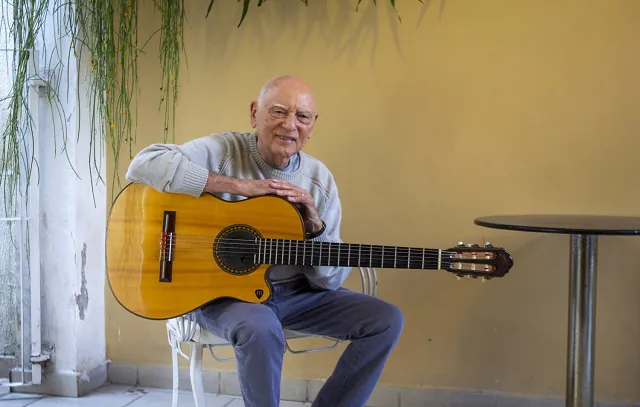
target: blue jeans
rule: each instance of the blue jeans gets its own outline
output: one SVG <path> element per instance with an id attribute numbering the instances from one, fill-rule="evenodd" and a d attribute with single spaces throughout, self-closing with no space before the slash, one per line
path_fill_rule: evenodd
<path id="1" fill-rule="evenodd" d="M 234 347 L 242 396 L 246 407 L 279 407 L 281 374 L 285 349 L 285 342 L 282 328 L 347 340 L 349 345 L 341 356 L 333 373 L 328 379 L 314 401 L 313 407 L 364 407 L 376 384 L 387 360 L 400 336 L 404 322 L 403 316 L 397 307 L 377 298 L 342 288 L 336 291 L 317 290 L 311 287 L 305 279 L 274 285 L 272 296 L 265 304 L 255 304 L 229 299 L 214 301 L 195 312 L 198 323 L 231 343 Z"/>

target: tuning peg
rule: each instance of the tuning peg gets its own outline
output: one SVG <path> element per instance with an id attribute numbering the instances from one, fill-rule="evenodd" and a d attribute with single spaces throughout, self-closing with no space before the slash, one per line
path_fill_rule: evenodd
<path id="1" fill-rule="evenodd" d="M 494 246 L 489 242 L 487 241 L 484 246 L 486 248 L 491 248 Z"/>
<path id="2" fill-rule="evenodd" d="M 459 241 L 457 247 L 465 247 L 465 246 L 464 242 L 460 241 L 460 243 Z"/>

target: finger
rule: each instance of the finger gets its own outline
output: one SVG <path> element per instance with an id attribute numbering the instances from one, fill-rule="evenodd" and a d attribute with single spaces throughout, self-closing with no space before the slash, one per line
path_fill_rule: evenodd
<path id="1" fill-rule="evenodd" d="M 299 189 L 299 188 L 285 181 L 273 180 L 269 185 L 274 188 L 283 189 Z"/>
<path id="2" fill-rule="evenodd" d="M 287 198 L 292 202 L 298 203 L 302 204 L 306 206 L 310 206 L 314 205 L 314 201 L 313 200 L 310 196 L 300 195 L 292 195 Z"/>

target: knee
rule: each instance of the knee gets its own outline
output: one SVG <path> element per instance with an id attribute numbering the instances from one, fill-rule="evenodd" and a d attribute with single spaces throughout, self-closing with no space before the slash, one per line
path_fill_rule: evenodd
<path id="1" fill-rule="evenodd" d="M 383 303 L 380 308 L 378 316 L 379 323 L 384 327 L 384 332 L 394 343 L 398 340 L 403 330 L 404 324 L 404 317 L 400 309 L 395 305 L 388 303 Z"/>
<path id="2" fill-rule="evenodd" d="M 241 321 L 231 329 L 230 335 L 231 343 L 236 347 L 243 347 L 250 346 L 254 344 L 271 349 L 276 349 L 284 351 L 285 345 L 284 333 L 282 327 L 276 317 L 271 318 L 248 318 Z"/>

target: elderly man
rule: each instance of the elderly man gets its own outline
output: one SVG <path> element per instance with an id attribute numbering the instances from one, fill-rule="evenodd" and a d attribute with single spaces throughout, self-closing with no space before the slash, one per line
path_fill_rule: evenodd
<path id="1" fill-rule="evenodd" d="M 234 347 L 242 396 L 247 407 L 275 407 L 279 405 L 281 372 L 285 347 L 282 327 L 351 341 L 312 406 L 331 407 L 350 407 L 365 406 L 402 331 L 403 317 L 398 308 L 379 299 L 341 288 L 351 269 L 342 267 L 296 266 L 276 265 L 269 268 L 268 277 L 273 286 L 273 295 L 266 303 L 254 304 L 228 299 L 211 302 L 195 312 L 198 323 L 231 343 Z M 301 151 L 311 136 L 318 116 L 312 91 L 304 81 L 294 76 L 281 76 L 268 81 L 250 107 L 250 120 L 255 132 L 244 133 L 228 132 L 199 138 L 181 145 L 155 144 L 140 151 L 132 162 L 126 176 L 129 181 L 147 184 L 160 191 L 189 194 L 198 197 L 205 191 L 228 201 L 269 194 L 276 194 L 286 198 L 300 209 L 308 233 L 307 240 L 340 242 L 341 204 L 333 176 L 323 163 Z"/>

